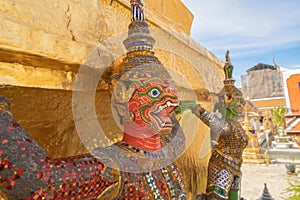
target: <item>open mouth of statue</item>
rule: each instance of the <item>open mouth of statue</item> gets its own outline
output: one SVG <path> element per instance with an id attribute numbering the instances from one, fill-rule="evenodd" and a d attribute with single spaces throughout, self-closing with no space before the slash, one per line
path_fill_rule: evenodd
<path id="1" fill-rule="evenodd" d="M 164 103 L 166 104 L 154 106 L 149 113 L 150 118 L 151 122 L 151 125 L 157 133 L 167 133 L 171 132 L 173 125 L 173 124 L 170 118 L 171 112 L 178 106 L 178 102 L 173 102 L 169 100 Z"/>

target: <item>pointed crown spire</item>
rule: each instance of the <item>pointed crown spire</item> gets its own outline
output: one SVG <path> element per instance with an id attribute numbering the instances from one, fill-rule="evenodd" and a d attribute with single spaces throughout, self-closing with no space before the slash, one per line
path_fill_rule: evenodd
<path id="1" fill-rule="evenodd" d="M 141 0 L 130 0 L 131 8 L 131 22 L 128 28 L 128 36 L 123 42 L 124 45 L 127 51 L 126 57 L 124 57 L 123 62 L 119 65 L 113 68 L 111 75 L 112 79 L 115 79 L 111 83 L 112 85 L 110 91 L 115 87 L 113 82 L 121 82 L 119 81 L 127 82 L 134 78 L 135 79 L 143 80 L 155 77 L 163 79 L 171 79 L 170 75 L 166 69 L 161 63 L 152 50 L 155 40 L 150 34 L 149 28 L 147 23 L 145 20 L 144 8 L 143 4 Z"/>
<path id="2" fill-rule="evenodd" d="M 226 62 L 223 69 L 224 69 L 225 76 L 224 85 L 234 85 L 235 81 L 232 76 L 233 72 L 233 68 L 234 68 L 232 64 L 231 65 L 231 61 L 229 55 L 229 50 L 227 50 L 225 57 L 226 58 Z"/>
<path id="3" fill-rule="evenodd" d="M 130 1 L 131 7 L 131 21 L 145 21 L 144 7 L 142 1 L 143 0 L 132 0 Z"/>
<path id="4" fill-rule="evenodd" d="M 150 31 L 149 30 L 148 25 L 145 21 L 144 7 L 142 1 L 140 0 L 130 0 L 131 8 L 131 22 L 129 26 L 128 35 L 128 36 L 123 42 L 128 52 L 139 51 L 149 51 L 152 49 L 155 42 L 154 38 L 150 35 Z"/>
<path id="5" fill-rule="evenodd" d="M 224 85 L 223 89 L 219 92 L 218 97 L 219 95 L 219 101 L 222 105 L 228 107 L 229 109 L 231 102 L 235 99 L 242 99 L 243 97 L 243 93 L 234 85 L 235 81 L 232 77 L 233 70 L 233 66 L 231 63 L 231 61 L 229 55 L 229 51 L 227 51 L 225 56 L 226 60 L 226 62 L 224 66 L 225 80 L 223 81 Z M 240 104 L 244 104 L 245 102 L 241 100 Z"/>

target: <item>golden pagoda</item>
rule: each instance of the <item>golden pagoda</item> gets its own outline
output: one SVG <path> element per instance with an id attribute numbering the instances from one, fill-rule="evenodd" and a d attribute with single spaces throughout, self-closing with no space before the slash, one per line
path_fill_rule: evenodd
<path id="1" fill-rule="evenodd" d="M 264 154 L 261 153 L 261 149 L 258 141 L 258 137 L 256 133 L 255 134 L 255 129 L 251 126 L 248 113 L 247 106 L 245 106 L 245 119 L 243 123 L 243 127 L 246 133 L 249 137 L 248 145 L 247 146 L 244 150 L 243 155 L 243 162 L 246 163 L 251 163 L 260 164 L 265 163 L 265 159 L 268 166 L 268 157 L 267 152 Z"/>

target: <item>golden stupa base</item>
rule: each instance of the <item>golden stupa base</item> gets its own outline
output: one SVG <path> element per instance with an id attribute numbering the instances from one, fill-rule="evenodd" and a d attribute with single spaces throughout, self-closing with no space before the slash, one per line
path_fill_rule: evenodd
<path id="1" fill-rule="evenodd" d="M 250 148 L 245 148 L 243 152 L 249 154 L 247 153 L 254 154 L 252 153 L 256 154 L 260 154 L 260 148 L 258 147 L 252 147 Z"/>
<path id="2" fill-rule="evenodd" d="M 269 163 L 269 161 L 267 152 L 264 154 L 260 153 L 260 148 L 247 148 L 244 150 L 243 157 L 243 163 L 254 164 L 264 164 L 264 162 L 267 166 Z"/>
<path id="3" fill-rule="evenodd" d="M 300 149 L 300 136 L 296 135 L 290 137 L 292 138 L 292 139 L 298 146 Z"/>

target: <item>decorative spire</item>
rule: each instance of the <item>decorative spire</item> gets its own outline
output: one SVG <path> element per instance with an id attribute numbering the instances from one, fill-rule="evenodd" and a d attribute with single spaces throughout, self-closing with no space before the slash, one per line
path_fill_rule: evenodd
<path id="1" fill-rule="evenodd" d="M 148 25 L 145 21 L 144 7 L 142 1 L 140 0 L 132 0 L 130 1 L 131 5 L 131 23 L 129 26 L 128 35 L 129 36 L 125 39 L 124 44 L 128 52 L 137 51 L 149 51 L 152 49 L 155 42 L 154 38 L 150 35 L 150 31 L 149 30 Z"/>
<path id="2" fill-rule="evenodd" d="M 244 130 L 248 131 L 251 130 L 251 124 L 249 120 L 248 111 L 247 112 L 245 107 L 245 115 L 244 126 Z"/>
<path id="3" fill-rule="evenodd" d="M 229 55 L 229 51 L 228 49 L 225 56 L 226 60 L 226 63 L 230 63 L 231 61 Z"/>
<path id="4" fill-rule="evenodd" d="M 275 63 L 275 55 L 272 60 L 273 62 L 274 69 L 277 70 L 279 80 L 279 84 L 281 91 L 282 95 L 284 93 L 283 84 L 283 74 L 280 66 Z"/>
<path id="5" fill-rule="evenodd" d="M 123 81 L 128 81 L 131 79 L 137 79 L 142 80 L 151 78 L 155 77 L 163 79 L 171 79 L 171 76 L 155 55 L 152 49 L 155 42 L 154 38 L 150 34 L 149 27 L 145 20 L 144 8 L 141 0 L 130 0 L 131 8 L 131 22 L 128 28 L 128 36 L 123 42 L 127 51 L 126 57 L 124 58 L 122 63 L 112 69 L 111 76 L 112 80 L 110 82 L 109 91 L 111 95 L 113 89 L 115 88 L 116 82 Z"/>
<path id="6" fill-rule="evenodd" d="M 132 0 L 130 1 L 131 7 L 131 21 L 145 21 L 144 8 L 143 4 L 141 0 Z"/>
<path id="7" fill-rule="evenodd" d="M 274 199 L 269 192 L 267 186 L 266 182 L 264 185 L 265 185 L 262 195 L 258 200 L 274 200 Z"/>
<path id="8" fill-rule="evenodd" d="M 235 81 L 232 76 L 233 72 L 233 68 L 234 68 L 232 64 L 231 65 L 231 61 L 229 55 L 229 50 L 227 50 L 225 57 L 226 58 L 226 62 L 223 69 L 224 69 L 225 76 L 224 85 L 234 85 Z"/>
<path id="9" fill-rule="evenodd" d="M 227 51 L 225 56 L 226 60 L 226 62 L 223 69 L 224 69 L 225 78 L 223 82 L 224 86 L 222 90 L 218 93 L 219 99 L 220 104 L 230 110 L 232 110 L 228 113 L 234 114 L 236 118 L 242 111 L 242 104 L 244 104 L 243 97 L 243 93 L 237 88 L 234 86 L 235 81 L 232 77 L 233 69 L 233 65 L 232 67 L 229 55 L 229 51 Z M 233 101 L 239 101 L 236 99 L 240 99 L 239 106 L 233 105 L 235 106 L 231 106 L 233 102 L 238 103 Z"/>
<path id="10" fill-rule="evenodd" d="M 281 79 L 282 77 L 281 67 L 276 64 L 275 62 L 275 58 L 274 56 L 272 60 L 274 68 L 275 69 L 278 71 L 278 74 Z"/>

